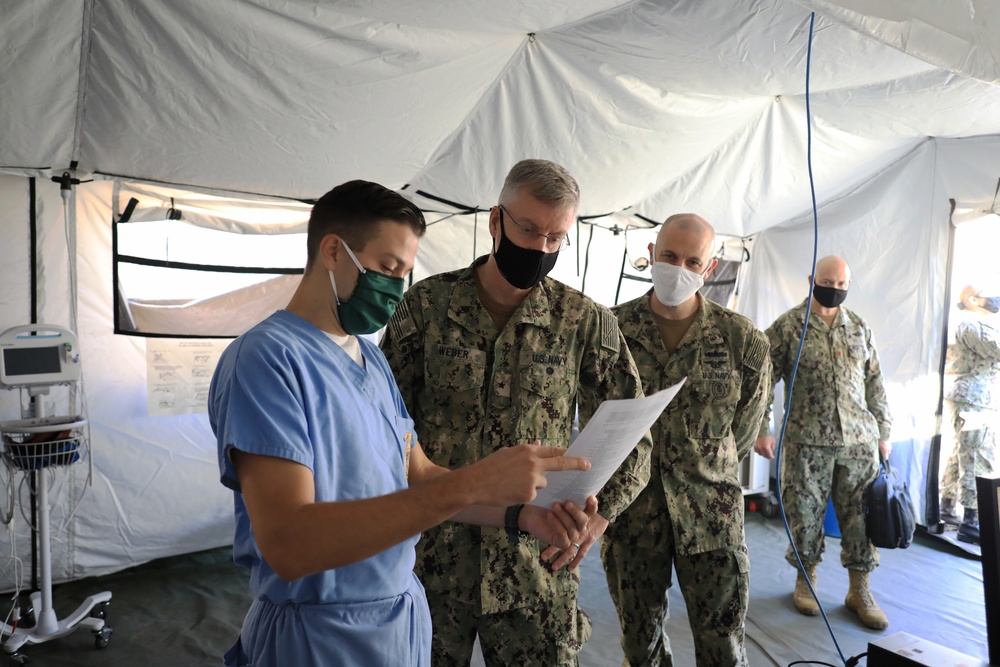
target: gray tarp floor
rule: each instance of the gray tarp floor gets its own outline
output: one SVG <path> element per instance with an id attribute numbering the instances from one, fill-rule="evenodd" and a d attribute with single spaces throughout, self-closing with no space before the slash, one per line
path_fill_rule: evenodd
<path id="1" fill-rule="evenodd" d="M 796 660 L 820 661 L 836 665 L 867 650 L 868 642 L 902 631 L 986 662 L 988 657 L 981 561 L 939 539 L 920 534 L 907 550 L 881 550 L 881 566 L 872 577 L 874 594 L 891 621 L 889 629 L 883 633 L 865 630 L 843 606 L 848 577 L 839 563 L 840 540 L 829 537 L 826 559 L 819 567 L 819 596 L 840 647 L 839 653 L 822 617 L 803 617 L 794 611 L 790 600 L 796 572 L 782 560 L 787 541 L 781 518 L 766 519 L 759 514 L 748 513 L 746 530 L 751 562 L 750 606 L 746 630 L 749 661 L 753 667 L 776 665 L 783 667 Z M 114 632 L 108 648 L 96 651 L 91 633 L 82 629 L 48 642 L 23 648 L 32 664 L 42 666 L 189 667 L 221 665 L 221 655 L 235 639 L 249 601 L 246 574 L 232 563 L 230 549 L 224 548 L 154 562 L 105 577 L 84 579 L 54 587 L 55 608 L 61 619 L 91 594 L 106 590 L 114 594 L 107 615 Z M 594 621 L 593 635 L 581 654 L 582 667 L 610 667 L 621 664 L 618 621 L 595 548 L 582 565 L 581 605 Z M 670 637 L 678 667 L 694 666 L 694 650 L 682 597 L 676 587 L 671 592 Z M 473 665 L 483 665 L 477 650 Z"/>

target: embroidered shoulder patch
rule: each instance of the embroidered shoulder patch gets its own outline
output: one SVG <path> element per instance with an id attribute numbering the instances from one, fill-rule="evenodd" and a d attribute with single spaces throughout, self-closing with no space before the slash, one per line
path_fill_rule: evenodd
<path id="1" fill-rule="evenodd" d="M 409 302 L 405 299 L 398 304 L 398 305 L 388 325 L 390 332 L 393 341 L 400 342 L 417 333 L 417 328 L 409 311 Z"/>
<path id="2" fill-rule="evenodd" d="M 602 308 L 600 312 L 601 314 L 601 348 L 617 353 L 620 353 L 620 340 L 618 322 L 614 315 L 611 311 Z"/>
<path id="3" fill-rule="evenodd" d="M 766 335 L 759 331 L 754 329 L 743 361 L 744 365 L 756 372 L 760 372 L 770 351 L 770 346 Z"/>

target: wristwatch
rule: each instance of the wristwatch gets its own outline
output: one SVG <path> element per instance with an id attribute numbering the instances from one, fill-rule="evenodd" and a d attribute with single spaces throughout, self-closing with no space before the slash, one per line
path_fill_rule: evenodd
<path id="1" fill-rule="evenodd" d="M 519 541 L 521 536 L 527 534 L 519 529 L 518 524 L 519 515 L 524 506 L 523 504 L 512 505 L 507 507 L 505 513 L 504 526 L 509 540 L 512 545 L 516 545 Z"/>

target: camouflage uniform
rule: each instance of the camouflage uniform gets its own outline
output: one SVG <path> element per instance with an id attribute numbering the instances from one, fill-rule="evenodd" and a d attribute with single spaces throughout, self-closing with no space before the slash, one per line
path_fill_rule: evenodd
<path id="1" fill-rule="evenodd" d="M 602 542 L 602 555 L 610 590 L 622 624 L 625 665 L 673 665 L 666 625 L 668 611 L 666 591 L 671 587 L 673 566 L 687 605 L 699 665 L 745 665 L 744 624 L 748 599 L 749 562 L 744 537 L 744 510 L 739 463 L 754 444 L 770 386 L 770 367 L 767 338 L 749 320 L 702 297 L 698 313 L 675 351 L 667 352 L 650 310 L 650 293 L 613 309 L 640 371 L 647 395 L 686 379 L 685 386 L 652 427 L 653 443 L 650 484 L 608 529 Z"/>
<path id="2" fill-rule="evenodd" d="M 466 269 L 431 277 L 410 287 L 389 324 L 382 345 L 429 459 L 449 469 L 472 463 L 507 445 L 540 440 L 543 446 L 569 446 L 577 401 L 582 413 L 591 414 L 602 400 L 642 396 L 637 370 L 612 313 L 575 290 L 548 277 L 533 289 L 499 333 L 478 297 L 472 271 L 485 257 Z M 434 626 L 433 661 L 436 666 L 468 664 L 477 632 L 488 664 L 573 665 L 591 630 L 590 620 L 577 608 L 578 570 L 551 572 L 538 558 L 543 547 L 533 538 L 523 537 L 513 546 L 503 530 L 449 522 L 428 530 L 418 544 L 416 570 L 427 591 Z M 600 513 L 612 521 L 648 482 L 650 442 L 646 435 L 598 495 Z"/>
<path id="3" fill-rule="evenodd" d="M 781 457 L 781 492 L 785 513 L 802 563 L 807 569 L 821 562 L 825 546 L 823 522 L 831 494 L 841 534 L 841 563 L 845 568 L 871 573 L 879 564 L 878 552 L 868 539 L 865 527 L 865 492 L 879 471 L 878 440 L 889 440 L 891 419 L 871 330 L 858 315 L 841 306 L 829 327 L 818 314 L 811 313 L 793 390 Z M 809 299 L 781 315 L 766 331 L 770 341 L 774 380 L 784 379 L 787 392 Z M 767 412 L 759 435 L 768 435 L 773 386 Z M 791 545 L 785 559 L 797 568 Z"/>
<path id="4" fill-rule="evenodd" d="M 957 376 L 947 395 L 955 429 L 956 446 L 948 460 L 942 482 L 942 496 L 959 502 L 964 508 L 977 509 L 977 496 L 975 476 L 991 474 L 994 468 L 996 444 L 996 430 L 1000 422 L 1000 331 L 982 322 L 962 322 L 957 329 L 955 345 L 950 346 L 947 372 Z"/>

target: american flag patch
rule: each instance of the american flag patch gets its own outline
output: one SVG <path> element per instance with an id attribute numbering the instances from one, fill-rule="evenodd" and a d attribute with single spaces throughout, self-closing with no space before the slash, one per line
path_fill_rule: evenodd
<path id="1" fill-rule="evenodd" d="M 744 366 L 752 369 L 757 372 L 761 370 L 769 353 L 769 343 L 767 337 L 763 334 L 759 332 L 754 332 L 747 350 L 744 360 Z"/>
<path id="2" fill-rule="evenodd" d="M 417 328 L 409 312 L 409 302 L 405 299 L 398 304 L 394 313 L 388 325 L 391 334 L 392 340 L 398 342 L 417 333 Z"/>
<path id="3" fill-rule="evenodd" d="M 620 352 L 620 339 L 617 319 L 609 310 L 601 309 L 601 344 L 602 348 L 616 353 Z"/>

